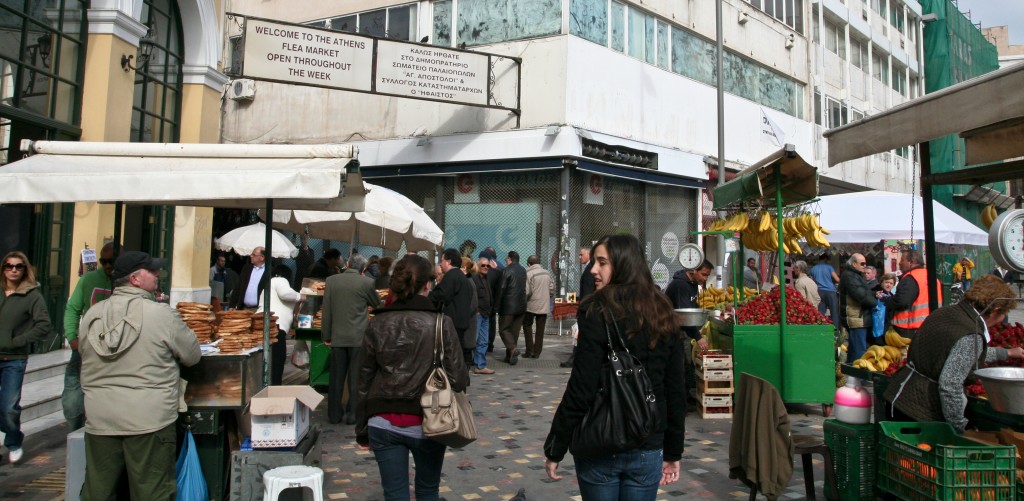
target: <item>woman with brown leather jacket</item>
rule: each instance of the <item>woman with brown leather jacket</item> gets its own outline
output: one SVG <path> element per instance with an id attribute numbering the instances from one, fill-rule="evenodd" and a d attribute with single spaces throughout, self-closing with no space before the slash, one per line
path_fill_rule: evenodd
<path id="1" fill-rule="evenodd" d="M 427 297 L 434 275 L 434 268 L 424 257 L 409 254 L 397 262 L 390 280 L 391 293 L 397 301 L 376 310 L 365 335 L 363 345 L 363 364 L 359 373 L 356 433 L 358 444 L 371 447 L 377 462 L 386 501 L 410 499 L 408 480 L 410 451 L 415 463 L 415 497 L 418 501 L 437 500 L 441 473 L 446 446 L 423 436 L 421 427 L 423 419 L 420 397 L 427 379 L 433 368 L 432 364 L 437 316 L 442 314 Z M 464 391 L 469 382 L 469 375 L 463 359 L 461 346 L 451 319 L 443 316 L 443 343 L 445 368 L 454 391 Z"/>

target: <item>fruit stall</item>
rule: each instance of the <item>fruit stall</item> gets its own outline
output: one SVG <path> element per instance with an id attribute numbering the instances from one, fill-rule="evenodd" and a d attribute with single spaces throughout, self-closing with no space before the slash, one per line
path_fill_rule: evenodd
<path id="1" fill-rule="evenodd" d="M 732 351 L 735 377 L 745 372 L 769 381 L 779 390 L 784 402 L 832 404 L 835 388 L 835 346 L 833 325 L 791 287 L 781 286 L 748 300 L 750 290 L 738 286 L 723 295 L 734 302 L 734 314 L 712 319 L 710 326 L 711 336 L 716 347 Z M 803 254 L 799 240 L 806 240 L 808 245 L 823 247 L 828 245 L 816 216 L 809 211 L 809 204 L 818 196 L 818 174 L 816 169 L 801 158 L 792 145 L 787 145 L 761 161 L 742 171 L 731 181 L 714 189 L 714 209 L 733 214 L 708 228 L 714 232 L 727 231 L 739 236 L 739 256 L 745 248 L 766 252 L 778 252 L 778 284 L 785 284 L 785 254 Z M 703 306 L 709 302 L 705 296 Z"/>

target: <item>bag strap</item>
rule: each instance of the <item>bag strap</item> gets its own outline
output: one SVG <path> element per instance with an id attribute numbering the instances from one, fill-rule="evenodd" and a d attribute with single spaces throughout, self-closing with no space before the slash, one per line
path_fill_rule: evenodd
<path id="1" fill-rule="evenodd" d="M 608 343 L 608 345 L 612 355 L 615 356 L 617 351 L 615 346 L 614 339 L 618 339 L 618 344 L 621 348 L 622 351 L 629 355 L 630 353 L 622 337 L 616 321 L 613 319 L 606 318 L 605 324 Z M 608 324 L 610 323 L 613 327 L 616 335 L 615 338 L 611 337 L 611 329 Z"/>
<path id="2" fill-rule="evenodd" d="M 433 353 L 433 367 L 443 366 L 444 351 L 443 346 L 443 313 L 438 312 L 436 319 L 435 335 Z"/>

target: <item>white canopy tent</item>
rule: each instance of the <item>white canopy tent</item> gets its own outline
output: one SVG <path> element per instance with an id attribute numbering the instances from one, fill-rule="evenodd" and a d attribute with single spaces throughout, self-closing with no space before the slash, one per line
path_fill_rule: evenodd
<path id="1" fill-rule="evenodd" d="M 831 243 L 867 243 L 882 240 L 904 240 L 923 237 L 922 198 L 908 194 L 879 191 L 867 191 L 820 197 L 818 204 L 821 213 L 819 219 L 823 227 L 831 231 L 827 237 Z M 935 241 L 949 244 L 988 245 L 988 233 L 982 230 L 943 205 L 933 201 L 933 210 L 935 225 Z"/>

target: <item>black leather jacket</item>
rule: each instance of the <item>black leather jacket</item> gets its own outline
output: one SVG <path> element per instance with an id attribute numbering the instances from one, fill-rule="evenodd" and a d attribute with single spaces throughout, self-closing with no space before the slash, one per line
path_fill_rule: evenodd
<path id="1" fill-rule="evenodd" d="M 381 413 L 423 414 L 419 401 L 432 366 L 436 321 L 438 310 L 426 297 L 417 295 L 408 300 L 377 309 L 374 318 L 370 320 L 363 344 L 362 365 L 359 372 L 357 392 L 356 427 L 357 443 L 364 445 L 368 444 L 368 418 Z M 444 367 L 455 391 L 464 391 L 469 384 L 469 373 L 463 360 L 461 346 L 450 317 L 443 317 Z"/>
<path id="2" fill-rule="evenodd" d="M 502 315 L 517 315 L 526 313 L 526 269 L 518 263 L 513 263 L 503 269 L 500 284 L 500 291 L 498 295 L 498 299 L 497 312 Z"/>

